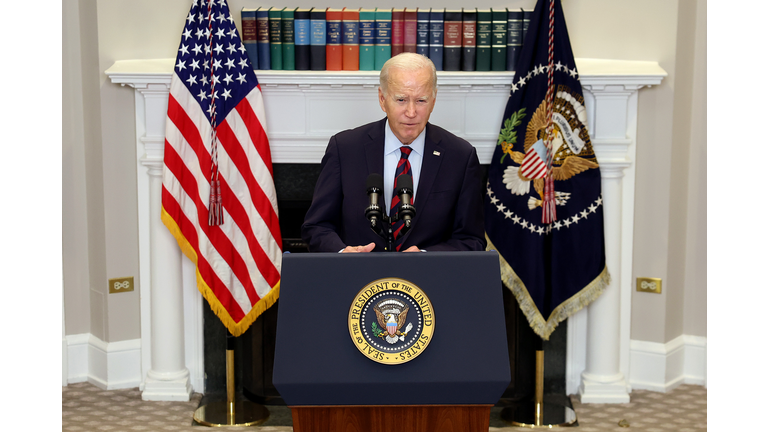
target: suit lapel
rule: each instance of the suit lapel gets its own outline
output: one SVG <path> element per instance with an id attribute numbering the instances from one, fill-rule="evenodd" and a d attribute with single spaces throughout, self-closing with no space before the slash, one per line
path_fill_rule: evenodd
<path id="1" fill-rule="evenodd" d="M 419 206 L 425 203 L 433 187 L 445 150 L 440 144 L 441 137 L 433 132 L 436 130 L 427 122 L 426 131 L 425 144 L 419 181 L 418 188 L 414 202 L 414 206 L 416 209 L 416 216 L 412 222 L 415 226 L 420 219 Z M 405 242 L 411 232 L 410 230 L 406 235 Z"/>
<path id="2" fill-rule="evenodd" d="M 385 117 L 383 120 L 378 122 L 372 130 L 368 133 L 369 141 L 365 145 L 365 151 L 368 174 L 377 173 L 383 176 L 384 156 L 384 130 L 386 119 Z"/>

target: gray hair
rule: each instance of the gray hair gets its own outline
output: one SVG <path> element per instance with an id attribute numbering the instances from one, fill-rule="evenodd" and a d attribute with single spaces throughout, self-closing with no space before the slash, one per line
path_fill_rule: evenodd
<path id="1" fill-rule="evenodd" d="M 404 52 L 393 57 L 386 61 L 381 70 L 380 75 L 380 86 L 383 93 L 386 97 L 389 83 L 389 71 L 393 68 L 410 71 L 416 71 L 427 68 L 431 73 L 432 96 L 436 95 L 437 88 L 437 77 L 435 65 L 431 60 L 423 55 L 409 52 Z"/>

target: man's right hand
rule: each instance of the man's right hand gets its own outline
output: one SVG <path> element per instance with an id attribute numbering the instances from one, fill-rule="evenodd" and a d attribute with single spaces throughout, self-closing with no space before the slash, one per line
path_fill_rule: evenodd
<path id="1" fill-rule="evenodd" d="M 371 252 L 374 248 L 376 243 L 372 242 L 364 246 L 350 246 L 344 247 L 346 248 L 340 252 L 344 253 L 352 253 Z"/>

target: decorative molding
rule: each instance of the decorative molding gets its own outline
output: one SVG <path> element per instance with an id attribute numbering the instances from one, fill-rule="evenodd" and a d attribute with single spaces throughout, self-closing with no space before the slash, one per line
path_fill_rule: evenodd
<path id="1" fill-rule="evenodd" d="M 68 373 L 67 382 L 72 383 L 87 381 L 102 389 L 109 390 L 138 387 L 141 382 L 141 369 L 140 364 L 141 346 L 140 339 L 107 343 L 90 334 L 66 335 Z"/>
<path id="2" fill-rule="evenodd" d="M 63 283 L 62 286 L 62 386 L 66 386 L 68 382 L 68 348 L 66 335 L 65 304 L 63 292 Z"/>
<path id="3" fill-rule="evenodd" d="M 91 334 L 85 334 L 69 335 L 65 337 L 67 346 L 68 383 L 76 383 L 88 381 L 89 371 L 89 364 L 88 360 L 89 356 L 88 349 L 89 351 L 88 342 Z"/>
<path id="4" fill-rule="evenodd" d="M 689 384 L 706 385 L 706 337 L 682 335 L 666 343 L 659 343 L 635 340 L 631 341 L 631 363 L 630 384 L 633 389 L 639 389 L 666 392 L 684 383 Z"/>

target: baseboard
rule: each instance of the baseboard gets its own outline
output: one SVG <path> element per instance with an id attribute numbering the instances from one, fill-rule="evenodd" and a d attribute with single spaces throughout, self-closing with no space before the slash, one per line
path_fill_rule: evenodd
<path id="1" fill-rule="evenodd" d="M 659 343 L 633 340 L 630 344 L 630 384 L 633 389 L 642 389 L 662 392 L 666 392 L 682 384 L 693 384 L 706 385 L 706 337 L 682 335 L 666 343 Z"/>
<path id="2" fill-rule="evenodd" d="M 68 348 L 67 352 L 68 382 L 73 383 L 87 381 L 103 389 L 107 390 L 138 387 L 141 382 L 141 349 L 140 339 L 107 343 L 90 334 L 66 335 Z"/>

